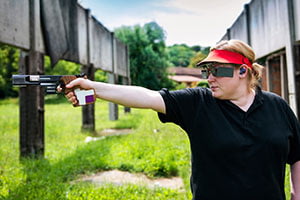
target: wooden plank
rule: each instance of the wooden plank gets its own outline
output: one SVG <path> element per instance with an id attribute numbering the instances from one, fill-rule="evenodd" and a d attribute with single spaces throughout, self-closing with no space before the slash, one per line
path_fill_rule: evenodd
<path id="1" fill-rule="evenodd" d="M 40 8 L 40 0 L 30 0 L 31 5 L 32 4 L 30 12 L 32 13 L 34 22 L 34 26 L 30 26 L 30 29 L 34 29 L 29 31 L 31 32 L 30 36 L 36 38 L 31 38 L 34 42 L 35 43 L 31 44 L 31 50 L 32 50 L 45 54 L 45 47 L 43 39 L 41 23 Z"/>
<path id="2" fill-rule="evenodd" d="M 126 45 L 125 45 L 117 39 L 115 39 L 115 49 L 116 57 L 115 70 L 115 74 L 117 74 L 121 76 L 126 77 L 128 76 L 127 65 L 128 64 L 127 59 L 127 50 Z"/>
<path id="3" fill-rule="evenodd" d="M 113 72 L 112 54 L 111 33 L 99 22 L 94 18 L 92 17 L 90 20 L 89 36 L 90 58 L 90 62 L 95 65 L 93 66 L 96 68 L 104 70 L 104 71 Z"/>
<path id="4" fill-rule="evenodd" d="M 29 20 L 29 0 L 0 0 L 0 42 L 6 44 L 14 46 L 27 50 L 29 50 L 30 46 L 30 40 L 29 27 L 30 29 Z"/>
<path id="5" fill-rule="evenodd" d="M 78 12 L 78 42 L 79 48 L 78 46 L 79 52 L 79 62 L 84 65 L 86 65 L 89 63 L 88 58 L 88 19 L 90 15 L 90 11 L 88 10 L 86 10 L 78 4 L 78 8 L 77 6 Z"/>
<path id="6" fill-rule="evenodd" d="M 65 55 L 64 53 L 63 59 L 65 59 L 74 62 L 79 63 L 79 57 L 78 30 L 78 5 L 77 0 L 64 0 L 62 1 L 60 0 L 61 13 L 64 21 L 65 29 L 67 37 L 68 45 L 68 49 L 66 53 Z M 53 2 L 53 1 L 54 0 L 50 1 Z"/>
<path id="7" fill-rule="evenodd" d="M 118 104 L 116 104 L 111 102 L 107 103 L 109 104 L 109 119 L 112 121 L 118 120 L 119 115 L 118 108 Z M 117 75 L 112 73 L 108 73 L 108 82 L 112 84 L 117 84 L 118 77 Z"/>
<path id="8" fill-rule="evenodd" d="M 100 25 L 99 30 L 101 30 L 100 44 L 101 46 L 100 56 L 101 60 L 101 69 L 107 71 L 112 71 L 113 69 L 113 65 L 112 61 L 113 57 L 112 52 L 112 36 L 111 32 L 107 30 L 104 26 Z"/>

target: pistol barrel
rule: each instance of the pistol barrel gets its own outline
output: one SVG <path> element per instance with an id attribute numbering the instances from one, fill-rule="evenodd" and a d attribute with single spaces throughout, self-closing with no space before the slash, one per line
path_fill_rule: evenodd
<path id="1" fill-rule="evenodd" d="M 64 77 L 63 79 L 70 80 L 68 79 L 73 80 L 74 78 L 83 77 L 85 76 L 85 74 L 81 74 L 79 75 L 13 75 L 12 78 L 12 85 L 16 86 L 25 87 L 29 85 L 35 85 L 43 87 L 45 87 L 46 90 L 45 90 L 47 94 L 53 94 L 57 93 L 56 89 L 59 84 L 63 84 L 64 87 L 65 81 L 62 81 L 62 77 Z"/>
<path id="2" fill-rule="evenodd" d="M 42 83 L 58 83 L 60 79 L 63 76 L 59 75 L 13 75 L 12 78 L 12 84 L 15 85 L 39 85 Z"/>

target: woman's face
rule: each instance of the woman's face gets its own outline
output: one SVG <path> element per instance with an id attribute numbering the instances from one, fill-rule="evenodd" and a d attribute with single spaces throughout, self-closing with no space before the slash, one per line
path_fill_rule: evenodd
<path id="1" fill-rule="evenodd" d="M 220 66 L 223 67 L 233 68 L 233 77 L 226 77 L 214 76 L 211 72 L 208 77 L 208 82 L 210 86 L 211 92 L 212 90 L 212 95 L 216 98 L 220 99 L 233 100 L 237 95 L 238 89 L 241 83 L 240 80 L 239 73 L 239 69 L 229 64 L 221 64 L 216 67 Z"/>

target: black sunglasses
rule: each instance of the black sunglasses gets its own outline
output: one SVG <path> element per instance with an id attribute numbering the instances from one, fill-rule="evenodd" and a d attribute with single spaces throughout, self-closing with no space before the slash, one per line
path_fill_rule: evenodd
<path id="1" fill-rule="evenodd" d="M 210 63 L 199 66 L 203 69 L 201 70 L 202 74 L 202 78 L 207 79 L 210 74 L 211 74 L 216 77 L 233 77 L 234 68 L 232 67 L 225 67 L 221 65 L 223 64 L 213 63 Z"/>

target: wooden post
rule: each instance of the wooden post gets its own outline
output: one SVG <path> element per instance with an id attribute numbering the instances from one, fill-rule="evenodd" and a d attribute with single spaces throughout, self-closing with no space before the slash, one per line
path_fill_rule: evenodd
<path id="1" fill-rule="evenodd" d="M 112 32 L 111 33 L 112 54 L 112 72 L 109 72 L 108 75 L 108 82 L 112 84 L 117 84 L 118 80 L 118 76 L 115 73 L 116 69 L 117 55 L 116 46 L 116 42 L 114 37 L 114 33 Z M 114 103 L 110 102 L 109 103 L 109 119 L 113 121 L 116 120 L 118 120 L 118 105 Z"/>
<path id="2" fill-rule="evenodd" d="M 130 72 L 130 65 L 129 50 L 127 45 L 126 48 L 126 61 L 127 67 L 126 65 L 127 73 L 127 77 L 123 77 L 123 79 L 122 80 L 124 85 L 131 85 Z M 124 112 L 126 113 L 130 113 L 131 111 L 132 110 L 128 107 L 124 107 Z"/>
<path id="3" fill-rule="evenodd" d="M 95 104 L 91 104 L 83 106 L 82 107 L 82 130 L 94 132 L 95 130 Z M 90 80 L 94 80 L 94 79 L 95 70 L 92 64 L 88 64 L 90 65 L 83 66 L 82 69 L 82 73 L 85 73 Z"/>
<path id="4" fill-rule="evenodd" d="M 109 119 L 113 121 L 116 120 L 118 120 L 118 105 L 114 103 L 110 102 L 109 103 Z M 108 73 L 108 78 L 109 83 L 114 84 L 116 84 L 116 79 L 117 81 L 116 75 L 112 73 Z"/>
<path id="5" fill-rule="evenodd" d="M 19 92 L 20 100 L 20 157 L 32 157 L 36 158 L 44 156 L 44 97 L 44 91 L 41 87 L 37 86 L 26 86 L 28 87 L 20 88 L 20 94 Z M 20 61 L 20 74 L 43 74 L 44 70 L 43 64 L 44 60 L 42 54 L 37 52 L 30 52 L 28 54 L 22 51 Z"/>
<path id="6" fill-rule="evenodd" d="M 19 95 L 20 99 L 19 106 L 20 104 L 20 157 L 32 157 L 36 158 L 44 156 L 44 151 L 45 147 L 44 142 L 44 89 L 38 86 L 28 86 L 20 89 Z M 38 25 L 37 25 L 39 20 L 38 15 L 39 1 L 35 0 L 30 0 L 30 33 L 29 31 L 30 39 L 30 51 L 26 52 L 22 51 L 20 57 L 20 64 L 19 68 L 20 74 L 37 74 L 39 75 L 44 73 L 44 57 L 42 53 L 37 52 L 37 32 L 36 32 Z"/>
<path id="7" fill-rule="evenodd" d="M 129 79 L 126 77 L 122 77 L 122 84 L 125 85 L 129 85 Z M 124 113 L 130 113 L 131 110 L 130 107 L 124 107 Z"/>

